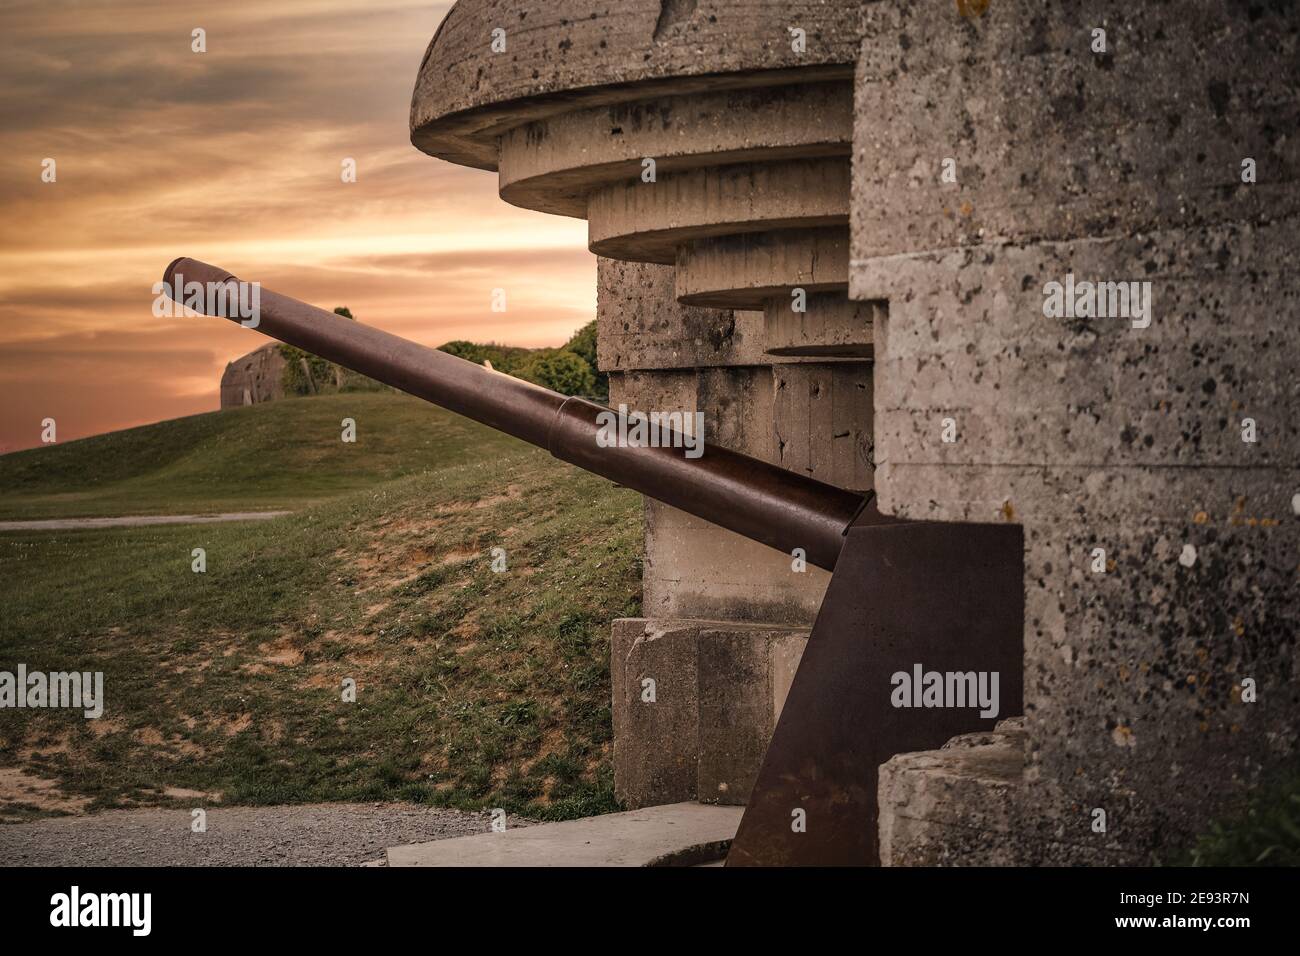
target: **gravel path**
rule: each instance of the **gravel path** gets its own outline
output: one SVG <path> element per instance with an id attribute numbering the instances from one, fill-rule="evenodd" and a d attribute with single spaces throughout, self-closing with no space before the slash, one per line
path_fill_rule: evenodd
<path id="1" fill-rule="evenodd" d="M 62 530 L 134 526 L 181 524 L 197 524 L 238 521 L 267 520 L 292 513 L 289 511 L 240 512 L 204 515 L 149 515 L 89 518 L 12 520 L 0 521 L 0 531 L 45 530 Z"/>
<path id="2" fill-rule="evenodd" d="M 318 804 L 297 806 L 208 808 L 206 833 L 191 833 L 191 811 L 163 809 L 117 810 L 84 816 L 47 819 L 29 823 L 0 825 L 0 866 L 113 866 L 360 865 L 384 860 L 387 847 L 491 831 L 489 814 L 395 804 Z M 527 822 L 509 818 L 510 828 Z"/>

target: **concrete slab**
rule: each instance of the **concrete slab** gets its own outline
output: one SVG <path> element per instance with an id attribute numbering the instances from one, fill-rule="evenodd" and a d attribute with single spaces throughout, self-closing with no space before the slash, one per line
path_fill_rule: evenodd
<path id="1" fill-rule="evenodd" d="M 389 866 L 591 866 L 694 865 L 720 858 L 738 828 L 744 807 L 705 805 L 691 802 L 651 807 L 639 810 L 519 828 L 498 832 L 390 848 L 387 852 Z M 687 852 L 704 847 L 711 852 Z"/>

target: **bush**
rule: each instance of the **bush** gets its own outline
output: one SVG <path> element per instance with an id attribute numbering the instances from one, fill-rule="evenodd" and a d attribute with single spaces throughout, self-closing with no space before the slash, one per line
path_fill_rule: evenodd
<path id="1" fill-rule="evenodd" d="M 563 346 L 557 349 L 532 349 L 499 345 L 494 343 L 482 344 L 461 340 L 450 341 L 439 349 L 479 365 L 489 361 L 495 370 L 518 377 L 568 395 L 577 395 L 607 402 L 609 378 L 596 369 L 596 324 L 594 320 L 581 329 Z"/>
<path id="2" fill-rule="evenodd" d="M 286 396 L 335 392 L 372 391 L 393 391 L 388 386 L 292 346 L 281 344 L 280 350 L 285 362 L 281 383 Z M 350 320 L 356 321 L 347 307 L 335 307 L 334 313 Z"/>
<path id="3" fill-rule="evenodd" d="M 439 350 L 481 365 L 485 360 L 490 362 L 495 370 L 511 374 L 516 374 L 517 369 L 532 357 L 534 351 L 526 348 L 504 346 L 493 343 L 481 344 L 460 340 L 456 340 L 442 345 Z"/>
<path id="4" fill-rule="evenodd" d="M 596 323 L 594 319 L 579 330 L 562 348 L 579 356 L 587 362 L 594 376 L 594 390 L 586 394 L 603 402 L 608 402 L 608 376 L 597 368 L 597 346 Z"/>
<path id="5" fill-rule="evenodd" d="M 590 365 L 581 357 L 571 352 L 564 349 L 538 353 L 528 360 L 516 373 L 519 377 L 566 395 L 589 395 L 595 390 L 595 376 Z"/>
<path id="6" fill-rule="evenodd" d="M 577 331 L 565 345 L 557 349 L 534 349 L 456 340 L 440 346 L 441 351 L 478 364 L 489 362 L 495 370 L 518 377 L 566 395 L 576 395 L 606 402 L 608 398 L 608 377 L 597 370 L 596 325 L 594 320 Z M 388 390 L 387 386 L 292 346 L 281 344 L 280 350 L 285 362 L 281 385 L 286 396 L 339 392 Z M 351 320 L 355 319 L 347 307 L 336 307 L 333 312 Z"/>
<path id="7" fill-rule="evenodd" d="M 292 346 L 281 344 L 280 351 L 286 363 L 282 375 L 282 384 L 286 395 L 310 395 L 328 389 L 332 390 L 335 384 L 336 366 L 326 360 Z"/>

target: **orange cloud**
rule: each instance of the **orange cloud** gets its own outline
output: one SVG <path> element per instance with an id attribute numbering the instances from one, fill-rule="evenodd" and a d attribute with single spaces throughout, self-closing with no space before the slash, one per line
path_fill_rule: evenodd
<path id="1" fill-rule="evenodd" d="M 214 318 L 153 319 L 151 287 L 172 257 L 187 255 L 213 262 L 274 289 L 328 308 L 347 304 L 359 319 L 434 345 L 457 337 L 525 345 L 557 344 L 595 315 L 594 259 L 585 251 L 585 223 L 521 211 L 499 200 L 494 175 L 434 161 L 408 144 L 407 112 L 416 70 L 448 3 L 309 0 L 214 5 L 170 0 L 124 0 L 110 4 L 42 0 L 7 4 L 0 16 L 5 82 L 0 88 L 0 198 L 7 228 L 0 238 L 0 450 L 38 444 L 41 418 L 56 417 L 62 440 L 218 407 L 218 378 L 227 361 L 267 340 Z M 507 289 L 509 312 L 491 312 L 491 289 Z M 191 52 L 191 30 L 206 30 L 207 53 Z M 357 161 L 357 183 L 341 182 L 343 159 Z M 41 182 L 42 160 L 56 162 L 57 182 Z"/>

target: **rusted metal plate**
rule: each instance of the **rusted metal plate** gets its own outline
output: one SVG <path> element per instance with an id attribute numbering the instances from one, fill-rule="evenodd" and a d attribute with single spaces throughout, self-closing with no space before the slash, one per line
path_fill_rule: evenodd
<path id="1" fill-rule="evenodd" d="M 954 735 L 992 729 L 997 720 L 1023 713 L 1023 541 L 1019 526 L 890 522 L 868 509 L 852 527 L 780 717 L 726 865 L 878 865 L 877 768 L 895 754 L 937 748 Z M 895 673 L 913 674 L 918 664 L 924 672 L 998 674 L 998 714 L 981 718 L 979 707 L 897 707 Z M 800 810 L 805 829 L 799 833 Z"/>

